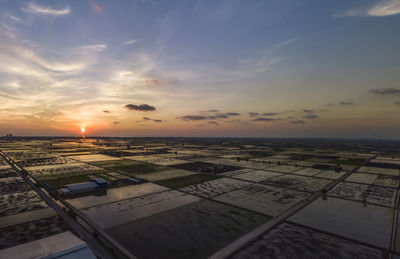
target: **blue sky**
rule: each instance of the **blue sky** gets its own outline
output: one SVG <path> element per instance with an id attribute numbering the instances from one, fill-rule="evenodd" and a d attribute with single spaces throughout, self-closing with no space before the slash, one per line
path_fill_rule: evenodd
<path id="1" fill-rule="evenodd" d="M 400 116 L 400 32 L 400 0 L 320 1 L 316 0 L 246 1 L 63 1 L 0 1 L 0 99 L 2 103 L 0 119 L 0 134 L 12 133 L 20 135 L 54 135 L 75 134 L 81 126 L 87 129 L 88 134 L 124 136 L 237 136 L 260 137 L 340 137 L 399 138 Z"/>

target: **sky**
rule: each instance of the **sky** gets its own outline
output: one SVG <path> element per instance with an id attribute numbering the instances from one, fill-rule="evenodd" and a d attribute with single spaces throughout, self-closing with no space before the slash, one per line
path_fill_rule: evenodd
<path id="1" fill-rule="evenodd" d="M 221 137 L 294 137 L 369 138 L 400 139 L 400 0 L 278 0 L 224 0 L 216 1 L 172 0 L 90 1 L 52 0 L 44 1 L 0 0 L 0 134 L 53 136 L 58 135 L 79 135 L 84 127 L 86 136 L 166 136 Z"/>

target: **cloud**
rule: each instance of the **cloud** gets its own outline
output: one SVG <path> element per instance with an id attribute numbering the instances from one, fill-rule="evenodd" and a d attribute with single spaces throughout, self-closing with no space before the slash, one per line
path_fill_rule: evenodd
<path id="1" fill-rule="evenodd" d="M 214 121 L 208 121 L 209 124 L 214 124 L 212 125 L 220 126 L 220 124 L 218 122 Z"/>
<path id="2" fill-rule="evenodd" d="M 269 112 L 271 113 L 263 113 L 262 116 L 274 116 L 279 114 L 280 113 L 275 113 Z"/>
<path id="3" fill-rule="evenodd" d="M 89 4 L 91 8 L 94 12 L 96 12 L 100 14 L 103 13 L 104 9 L 103 11 L 103 7 L 102 7 L 98 4 L 93 1 L 89 1 Z"/>
<path id="4" fill-rule="evenodd" d="M 264 118 L 256 118 L 251 121 L 261 122 L 260 121 L 266 122 L 271 121 L 279 121 L 283 119 Z"/>
<path id="5" fill-rule="evenodd" d="M 164 121 L 163 120 L 157 119 L 152 119 L 148 117 L 143 117 L 142 119 L 145 121 L 151 121 L 160 123 Z"/>
<path id="6" fill-rule="evenodd" d="M 248 112 L 249 116 L 254 117 L 255 116 L 259 116 L 259 113 L 255 112 Z"/>
<path id="7" fill-rule="evenodd" d="M 136 105 L 132 104 L 129 104 L 125 105 L 125 108 L 129 109 L 127 110 L 144 111 L 155 111 L 156 109 L 155 107 L 147 104 Z"/>
<path id="8" fill-rule="evenodd" d="M 205 111 L 207 112 L 219 112 L 219 110 L 217 109 L 212 109 L 210 110 Z"/>
<path id="9" fill-rule="evenodd" d="M 227 116 L 229 115 L 223 114 L 215 114 L 217 115 L 208 116 L 209 119 L 214 119 L 212 120 L 219 118 L 225 119 L 230 117 Z"/>
<path id="10" fill-rule="evenodd" d="M 303 109 L 303 112 L 306 113 L 314 113 L 314 111 L 312 110 L 307 109 Z"/>
<path id="11" fill-rule="evenodd" d="M 235 112 L 229 112 L 225 114 L 228 116 L 239 116 L 242 114 Z"/>
<path id="12" fill-rule="evenodd" d="M 218 113 L 214 115 L 188 115 L 180 117 L 178 118 L 180 119 L 188 121 L 203 120 L 210 120 L 225 119 L 229 118 L 229 116 L 228 114 Z M 209 110 L 212 111 L 218 111 L 216 110 Z M 233 116 L 238 116 L 236 115 L 230 115 Z M 210 112 L 208 111 L 207 111 L 205 112 Z"/>
<path id="13" fill-rule="evenodd" d="M 371 16 L 380 17 L 389 16 L 393 15 L 400 14 L 400 1 L 398 0 L 382 0 L 384 1 L 380 1 L 374 5 L 347 10 L 343 12 L 336 13 L 335 15 L 336 17 L 357 16 Z"/>
<path id="14" fill-rule="evenodd" d="M 103 51 L 106 47 L 107 49 L 107 45 L 103 44 L 96 44 L 94 45 L 90 45 L 82 46 L 78 48 L 76 48 L 80 50 L 87 51 L 99 52 Z"/>
<path id="15" fill-rule="evenodd" d="M 129 40 L 127 41 L 126 41 L 121 45 L 126 46 L 131 45 L 137 42 L 137 40 Z"/>
<path id="16" fill-rule="evenodd" d="M 388 16 L 393 15 L 400 14 L 400 1 L 398 0 L 390 0 L 379 3 L 368 10 L 368 15 L 373 16 Z"/>
<path id="17" fill-rule="evenodd" d="M 351 101 L 341 101 L 340 103 L 341 105 L 350 106 L 355 104 Z"/>
<path id="18" fill-rule="evenodd" d="M 118 121 L 113 122 L 114 125 L 120 124 L 120 122 Z"/>
<path id="19" fill-rule="evenodd" d="M 145 82 L 147 85 L 159 86 L 163 85 L 162 82 L 158 81 L 160 80 L 154 79 L 146 79 Z"/>
<path id="20" fill-rule="evenodd" d="M 373 89 L 369 91 L 369 93 L 379 95 L 399 95 L 400 93 L 400 89 L 394 88 L 379 88 L 377 89 Z"/>
<path id="21" fill-rule="evenodd" d="M 108 110 L 103 110 L 104 113 L 110 113 L 110 111 Z"/>
<path id="22" fill-rule="evenodd" d="M 303 116 L 303 118 L 310 119 L 314 119 L 318 118 L 318 115 L 314 114 L 310 114 Z"/>
<path id="23" fill-rule="evenodd" d="M 396 105 L 400 105 L 400 101 L 397 101 L 393 103 Z"/>
<path id="24" fill-rule="evenodd" d="M 187 115 L 180 117 L 182 120 L 191 121 L 205 120 L 208 119 L 208 116 L 196 115 Z"/>
<path id="25" fill-rule="evenodd" d="M 290 123 L 295 124 L 305 124 L 305 121 L 303 120 L 293 120 L 295 121 L 290 121 Z"/>
<path id="26" fill-rule="evenodd" d="M 70 7 L 68 6 L 62 9 L 56 9 L 46 6 L 42 6 L 32 2 L 31 2 L 24 8 L 23 9 L 24 11 L 39 15 L 57 16 L 61 16 L 68 15 L 71 11 Z"/>

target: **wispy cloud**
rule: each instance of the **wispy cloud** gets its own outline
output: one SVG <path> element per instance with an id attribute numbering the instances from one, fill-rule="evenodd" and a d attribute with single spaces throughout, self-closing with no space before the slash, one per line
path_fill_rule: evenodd
<path id="1" fill-rule="evenodd" d="M 270 118 L 263 118 L 259 117 L 261 118 L 256 118 L 251 121 L 259 122 L 263 122 L 276 121 L 280 121 L 283 119 L 277 118 L 278 119 Z"/>
<path id="2" fill-rule="evenodd" d="M 226 114 L 226 115 L 231 116 L 239 116 L 242 114 L 235 112 L 229 112 L 227 113 Z"/>
<path id="3" fill-rule="evenodd" d="M 212 125 L 220 126 L 220 124 L 218 122 L 214 121 L 208 121 L 209 124 L 214 124 Z"/>
<path id="4" fill-rule="evenodd" d="M 294 121 L 290 121 L 290 123 L 295 124 L 305 124 L 305 121 L 303 120 L 292 120 Z"/>
<path id="5" fill-rule="evenodd" d="M 143 117 L 143 119 L 142 117 L 143 121 L 151 121 L 159 123 L 163 122 L 163 120 L 157 119 L 152 119 L 148 117 Z"/>
<path id="6" fill-rule="evenodd" d="M 210 116 L 200 115 L 187 115 L 177 118 L 187 121 L 205 120 L 210 120 L 225 119 L 229 118 L 229 116 L 221 113 L 222 114 L 208 115 Z"/>
<path id="7" fill-rule="evenodd" d="M 278 113 L 276 113 L 270 112 L 268 113 L 263 113 L 262 116 L 275 116 L 280 114 Z"/>
<path id="8" fill-rule="evenodd" d="M 314 113 L 314 111 L 312 110 L 307 109 L 303 109 L 303 112 L 306 113 Z"/>
<path id="9" fill-rule="evenodd" d="M 400 89 L 396 88 L 379 88 L 377 89 L 373 89 L 369 91 L 369 93 L 379 95 L 399 95 L 400 93 Z"/>
<path id="10" fill-rule="evenodd" d="M 137 40 L 127 40 L 129 41 L 125 41 L 122 45 L 126 46 L 131 45 L 137 42 Z"/>
<path id="11" fill-rule="evenodd" d="M 104 10 L 102 6 L 101 6 L 97 3 L 93 1 L 89 1 L 89 4 L 91 8 L 94 12 L 96 12 L 100 14 L 103 13 Z"/>
<path id="12" fill-rule="evenodd" d="M 258 116 L 261 115 L 257 112 L 248 112 L 248 115 L 251 117 Z"/>
<path id="13" fill-rule="evenodd" d="M 341 101 L 340 104 L 345 106 L 349 106 L 354 105 L 354 102 L 350 101 Z"/>
<path id="14" fill-rule="evenodd" d="M 188 121 L 193 121 L 204 120 L 208 119 L 208 116 L 196 115 L 186 115 L 181 117 L 180 118 L 180 119 Z"/>
<path id="15" fill-rule="evenodd" d="M 314 114 L 310 114 L 303 116 L 303 118 L 308 119 L 314 119 L 318 118 L 318 115 Z"/>
<path id="16" fill-rule="evenodd" d="M 71 11 L 71 10 L 69 6 L 67 6 L 61 9 L 57 9 L 47 6 L 42 6 L 37 4 L 33 2 L 30 2 L 23 8 L 22 9 L 27 12 L 39 15 L 57 16 L 61 16 L 68 15 Z"/>
<path id="17" fill-rule="evenodd" d="M 107 45 L 105 44 L 95 44 L 93 45 L 87 45 L 76 48 L 79 50 L 88 51 L 98 52 L 102 51 L 107 48 Z"/>
<path id="18" fill-rule="evenodd" d="M 395 15 L 400 14 L 400 0 L 384 0 L 372 5 L 366 6 L 362 6 L 357 8 L 351 9 L 337 13 L 335 15 L 336 17 L 355 16 L 370 16 L 381 17 Z"/>

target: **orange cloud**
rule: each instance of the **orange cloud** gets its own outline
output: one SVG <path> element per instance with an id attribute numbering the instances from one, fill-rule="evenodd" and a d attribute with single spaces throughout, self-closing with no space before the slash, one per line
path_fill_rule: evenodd
<path id="1" fill-rule="evenodd" d="M 96 12 L 101 14 L 102 12 L 103 14 L 103 7 L 102 7 L 98 4 L 92 1 L 89 1 L 89 4 L 92 10 Z"/>

